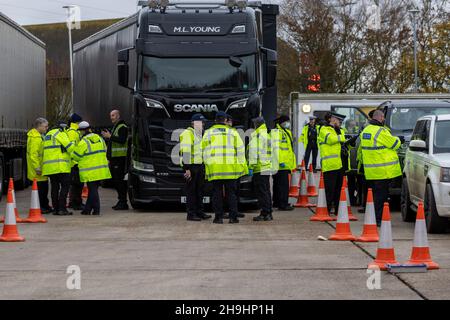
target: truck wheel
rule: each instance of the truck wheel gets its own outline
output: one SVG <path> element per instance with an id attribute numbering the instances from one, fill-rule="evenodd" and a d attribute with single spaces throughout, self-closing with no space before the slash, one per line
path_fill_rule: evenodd
<path id="1" fill-rule="evenodd" d="M 405 222 L 414 222 L 416 219 L 416 214 L 411 208 L 411 203 L 408 185 L 407 184 L 406 177 L 403 181 L 402 185 L 401 196 L 401 210 L 402 220 Z"/>
<path id="2" fill-rule="evenodd" d="M 431 185 L 427 183 L 426 190 L 424 207 L 427 227 L 427 231 L 432 234 L 445 233 L 448 223 L 448 219 L 440 217 L 437 211 L 434 194 Z"/>
<path id="3" fill-rule="evenodd" d="M 133 209 L 137 210 L 141 210 L 145 209 L 145 205 L 141 203 L 134 201 L 134 197 L 133 192 L 131 188 L 128 188 L 128 194 L 130 203 Z"/>

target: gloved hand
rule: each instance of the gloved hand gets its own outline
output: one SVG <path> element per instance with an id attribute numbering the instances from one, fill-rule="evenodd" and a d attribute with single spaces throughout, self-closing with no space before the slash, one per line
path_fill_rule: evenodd
<path id="1" fill-rule="evenodd" d="M 249 169 L 249 171 L 248 176 L 252 177 L 253 175 L 253 169 Z"/>
<path id="2" fill-rule="evenodd" d="M 285 168 L 286 167 L 285 163 L 280 163 L 280 168 Z"/>
<path id="3" fill-rule="evenodd" d="M 399 138 L 402 145 L 405 143 L 405 137 L 404 136 L 400 136 Z"/>

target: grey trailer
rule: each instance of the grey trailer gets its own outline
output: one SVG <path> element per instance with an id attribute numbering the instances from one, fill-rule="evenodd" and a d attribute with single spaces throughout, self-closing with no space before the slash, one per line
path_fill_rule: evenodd
<path id="1" fill-rule="evenodd" d="M 16 188 L 23 188 L 27 185 L 26 168 L 26 151 L 27 131 L 32 127 L 34 120 L 38 117 L 45 117 L 46 111 L 46 52 L 44 43 L 6 16 L 0 12 L 0 146 L 0 197 L 4 190 L 5 183 L 11 176 L 16 183 Z"/>

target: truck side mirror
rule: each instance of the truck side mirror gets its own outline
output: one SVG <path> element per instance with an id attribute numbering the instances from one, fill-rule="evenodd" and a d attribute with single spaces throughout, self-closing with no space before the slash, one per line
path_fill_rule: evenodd
<path id="1" fill-rule="evenodd" d="M 278 60 L 276 51 L 267 48 L 261 47 L 261 51 L 264 56 L 265 74 L 265 88 L 271 88 L 275 86 L 277 77 L 277 62 Z"/>
<path id="2" fill-rule="evenodd" d="M 409 149 L 412 151 L 416 151 L 421 152 L 427 151 L 427 149 L 426 142 L 422 140 L 412 140 L 409 145 Z"/>
<path id="3" fill-rule="evenodd" d="M 129 86 L 129 65 L 128 65 L 130 53 L 131 48 L 127 48 L 127 49 L 120 50 L 118 53 L 118 81 L 120 86 L 123 87 L 130 89 Z"/>

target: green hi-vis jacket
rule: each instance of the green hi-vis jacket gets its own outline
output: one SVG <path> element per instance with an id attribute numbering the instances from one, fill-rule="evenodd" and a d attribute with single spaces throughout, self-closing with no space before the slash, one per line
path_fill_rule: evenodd
<path id="1" fill-rule="evenodd" d="M 43 166 L 43 175 L 47 176 L 50 175 L 62 173 L 71 173 L 71 153 L 75 146 L 73 142 L 70 142 L 66 132 L 58 128 L 49 131 L 44 138 Z"/>
<path id="2" fill-rule="evenodd" d="M 341 143 L 345 143 L 345 135 L 342 129 L 340 135 L 338 135 L 333 127 L 329 125 L 321 127 L 318 139 L 319 146 L 321 158 L 321 167 L 323 172 L 333 171 L 341 169 L 343 167 L 341 157 Z"/>
<path id="3" fill-rule="evenodd" d="M 245 156 L 245 146 L 237 130 L 223 124 L 216 124 L 206 131 L 202 139 L 203 161 L 205 165 L 206 177 L 207 181 L 222 180 L 230 180 L 237 179 L 248 174 L 248 169 Z"/>
<path id="4" fill-rule="evenodd" d="M 382 126 L 370 124 L 363 131 L 360 136 L 361 142 L 360 146 L 362 154 L 362 160 L 364 167 L 364 172 L 366 180 L 382 180 L 395 178 L 402 175 L 401 168 L 397 152 L 396 152 L 401 146 L 400 138 L 392 136 L 389 130 Z"/>
<path id="5" fill-rule="evenodd" d="M 111 178 L 111 174 L 109 169 L 107 157 L 106 158 L 107 147 L 103 139 L 98 134 L 90 133 L 82 138 L 73 153 L 74 160 L 78 162 L 81 183 L 105 180 Z"/>
<path id="6" fill-rule="evenodd" d="M 202 141 L 202 137 L 195 134 L 195 128 L 190 127 L 184 130 L 180 136 L 180 164 L 184 169 L 188 169 L 189 165 L 195 165 L 195 164 L 199 165 L 203 163 L 201 143 Z"/>
<path id="7" fill-rule="evenodd" d="M 271 149 L 270 136 L 268 133 L 267 127 L 264 123 L 251 134 L 250 141 L 248 147 L 248 167 L 255 173 L 266 172 L 272 170 L 271 155 Z"/>
<path id="8" fill-rule="evenodd" d="M 43 151 L 44 146 L 43 139 L 42 135 L 35 129 L 31 129 L 28 133 L 27 144 L 27 176 L 30 181 L 32 181 L 35 179 L 38 181 L 45 181 L 48 179 L 46 176 L 38 175 L 36 172 L 37 169 L 42 171 Z"/>
<path id="9" fill-rule="evenodd" d="M 272 166 L 274 171 L 282 170 L 286 170 L 293 171 L 296 167 L 296 159 L 295 154 L 293 150 L 292 136 L 292 132 L 288 129 L 283 129 L 278 123 L 275 129 L 272 130 L 270 135 L 271 135 L 272 148 L 273 160 Z"/>

